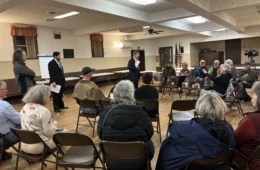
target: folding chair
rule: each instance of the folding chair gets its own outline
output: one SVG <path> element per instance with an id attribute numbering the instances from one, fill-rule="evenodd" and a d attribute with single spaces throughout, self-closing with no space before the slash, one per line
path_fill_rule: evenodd
<path id="1" fill-rule="evenodd" d="M 218 157 L 214 158 L 200 159 L 195 160 L 190 163 L 186 165 L 185 170 L 193 169 L 197 168 L 204 168 L 208 167 L 208 168 L 216 166 L 223 166 L 225 165 L 230 166 L 231 163 L 236 153 L 236 150 L 232 148 L 229 149 L 229 150 Z"/>
<path id="2" fill-rule="evenodd" d="M 244 117 L 245 117 L 243 114 L 243 110 L 241 106 L 240 100 L 239 99 L 238 94 L 243 87 L 241 84 L 239 84 L 233 89 L 235 90 L 231 93 L 234 94 L 230 96 L 225 98 L 224 100 L 227 104 L 232 105 L 230 106 L 236 105 L 237 108 L 240 114 Z"/>
<path id="3" fill-rule="evenodd" d="M 142 102 L 147 111 L 147 113 L 150 118 L 152 122 L 156 122 L 157 124 L 158 125 L 154 127 L 156 128 L 155 133 L 156 131 L 158 135 L 159 133 L 160 141 L 161 142 L 162 142 L 161 137 L 161 129 L 160 122 L 159 105 L 159 101 L 157 100 L 141 100 L 137 102 Z"/>
<path id="4" fill-rule="evenodd" d="M 104 167 L 108 170 L 123 170 L 121 169 L 128 170 L 135 170 L 139 169 L 146 170 L 151 170 L 151 165 L 148 152 L 148 148 L 146 144 L 142 142 L 113 142 L 103 141 L 100 143 L 100 147 L 104 158 L 103 159 L 105 164 Z"/>
<path id="5" fill-rule="evenodd" d="M 116 86 L 113 86 L 110 91 L 108 95 L 107 99 L 112 99 L 113 95 L 112 97 L 113 94 L 113 91 L 115 87 Z"/>
<path id="6" fill-rule="evenodd" d="M 0 133 L 0 139 L 2 139 L 2 143 L 0 147 L 1 148 L 0 153 L 0 166 L 4 155 L 5 150 L 4 146 L 7 139 L 5 139 L 3 134 Z M 14 146 L 16 143 L 11 146 L 16 152 L 18 151 L 17 148 L 14 147 Z M 11 154 L 15 155 L 17 154 L 13 153 Z"/>
<path id="7" fill-rule="evenodd" d="M 188 93 L 186 92 L 190 92 L 194 91 L 194 98 L 196 97 L 196 93 L 197 91 L 196 90 L 200 88 L 198 88 L 197 77 L 190 75 L 189 76 L 188 75 L 183 83 L 181 91 L 185 91 L 186 98 L 187 100 L 187 97 Z M 189 88 L 187 84 L 187 86 L 184 85 L 187 83 L 194 83 L 192 86 L 194 87 Z M 180 100 L 182 96 L 181 97 L 181 92 L 180 95 Z"/>
<path id="8" fill-rule="evenodd" d="M 94 168 L 92 169 L 98 168 L 103 169 L 103 167 L 102 168 L 98 167 L 96 167 L 96 161 L 99 159 L 102 165 L 103 165 L 103 162 L 100 156 L 100 151 L 99 146 L 94 144 L 90 137 L 78 133 L 60 132 L 62 133 L 57 133 L 53 136 L 53 140 L 57 147 L 57 149 L 56 170 L 58 170 L 58 167 L 68 168 L 72 168 L 74 170 L 74 168 Z M 65 151 L 62 150 L 61 146 L 69 146 L 69 148 Z"/>
<path id="9" fill-rule="evenodd" d="M 190 120 L 190 119 L 195 116 L 190 115 L 190 117 L 186 116 L 187 115 L 187 111 L 194 110 L 197 100 L 175 100 L 177 101 L 173 101 L 172 104 L 170 112 L 171 113 L 167 116 L 169 117 L 168 126 L 169 128 L 170 123 L 174 122 L 175 121 L 185 121 Z M 169 130 L 167 127 L 167 130 L 166 137 L 168 137 Z M 185 113 L 185 118 L 180 117 L 183 115 L 184 115 Z M 173 110 L 177 111 L 178 112 L 173 112 Z"/>
<path id="10" fill-rule="evenodd" d="M 109 106 L 111 102 L 111 100 L 110 99 L 107 99 L 103 100 L 99 100 L 100 105 L 101 105 L 103 111 L 107 106 Z"/>
<path id="11" fill-rule="evenodd" d="M 176 77 L 169 77 L 167 81 L 165 86 L 162 87 L 162 91 L 163 91 L 161 98 L 165 95 L 164 94 L 168 92 L 169 96 L 170 96 L 171 91 L 172 93 L 172 99 L 174 96 L 174 89 L 177 89 L 178 94 L 179 92 L 179 96 L 181 99 L 181 95 L 180 92 L 178 88 L 178 82 L 179 78 L 178 76 Z"/>
<path id="12" fill-rule="evenodd" d="M 77 123 L 76 128 L 76 132 L 78 132 L 78 126 L 81 125 L 93 128 L 92 137 L 94 137 L 94 135 L 96 124 L 97 123 L 96 119 L 99 115 L 100 109 L 98 103 L 96 101 L 84 100 L 76 100 L 79 105 L 79 110 Z M 89 108 L 96 109 L 96 112 L 94 114 L 90 113 L 87 113 L 83 112 L 81 108 Z M 80 117 L 84 117 L 88 120 L 89 124 L 90 125 L 82 124 L 79 123 Z M 89 119 L 94 119 L 93 121 Z"/>
<path id="13" fill-rule="evenodd" d="M 43 162 L 47 161 L 48 162 L 55 163 L 55 162 L 48 160 L 45 159 L 51 155 L 53 155 L 56 159 L 56 156 L 54 152 L 58 149 L 56 148 L 52 148 L 54 149 L 49 148 L 47 145 L 40 137 L 37 133 L 26 130 L 23 130 L 11 128 L 11 131 L 16 135 L 19 140 L 19 145 L 17 153 L 16 168 L 16 170 L 18 169 L 18 165 L 19 159 L 20 157 L 25 159 L 29 164 L 29 161 L 34 162 L 40 162 L 42 163 L 41 168 L 43 170 L 43 164 L 46 168 L 47 165 Z M 30 154 L 25 152 L 21 150 L 21 142 L 27 144 L 37 144 L 42 143 L 44 147 L 43 148 L 43 153 L 41 154 Z"/>

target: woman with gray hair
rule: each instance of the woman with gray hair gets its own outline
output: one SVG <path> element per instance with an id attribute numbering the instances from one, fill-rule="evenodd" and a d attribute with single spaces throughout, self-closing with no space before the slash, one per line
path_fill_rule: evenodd
<path id="1" fill-rule="evenodd" d="M 236 80 L 237 76 L 237 71 L 235 67 L 233 65 L 233 61 L 231 59 L 227 59 L 225 62 L 225 64 L 228 64 L 231 68 L 230 67 L 230 72 L 232 75 L 232 80 Z"/>
<path id="2" fill-rule="evenodd" d="M 170 135 L 162 144 L 159 154 L 157 163 L 156 170 L 183 170 L 187 164 L 197 159 L 206 159 L 215 158 L 220 156 L 224 153 L 228 151 L 230 147 L 234 147 L 235 143 L 234 136 L 234 131 L 232 127 L 229 123 L 224 120 L 224 116 L 227 110 L 226 104 L 216 93 L 208 92 L 199 98 L 196 104 L 196 113 L 201 118 L 195 118 L 189 121 L 184 121 L 174 122 L 168 126 Z M 226 165 L 220 165 L 212 167 L 199 168 L 197 169 L 204 170 L 227 170 L 230 168 Z"/>
<path id="3" fill-rule="evenodd" d="M 224 95 L 226 92 L 230 82 L 231 77 L 232 77 L 230 73 L 229 74 L 230 68 L 230 66 L 226 64 L 222 64 L 220 67 L 220 75 L 216 77 L 213 76 L 208 74 L 208 73 L 204 68 L 203 72 L 214 82 L 213 87 L 209 90 L 212 90 L 220 94 L 220 95 Z"/>
<path id="4" fill-rule="evenodd" d="M 143 107 L 136 104 L 134 97 L 134 93 L 135 89 L 133 83 L 128 80 L 123 80 L 118 83 L 115 87 L 113 92 L 114 96 L 114 100 L 111 105 L 103 110 L 100 116 L 97 129 L 99 137 L 102 140 L 119 142 L 140 141 L 147 143 L 149 152 L 150 159 L 152 159 L 154 154 L 154 147 L 153 142 L 150 140 L 154 133 L 152 123 L 146 112 Z"/>
<path id="5" fill-rule="evenodd" d="M 250 112 L 245 114 L 246 116 L 239 124 L 235 131 L 235 136 L 237 148 L 238 152 L 234 159 L 234 164 L 237 168 L 234 167 L 233 169 L 239 169 L 245 167 L 245 164 L 249 157 L 254 151 L 257 146 L 259 146 L 260 140 L 260 128 L 259 124 L 260 120 L 260 81 L 256 81 L 252 87 L 252 91 L 251 98 L 252 106 L 255 107 L 256 111 L 254 112 Z M 260 168 L 260 164 L 259 160 L 251 160 L 248 165 L 250 170 L 259 170 Z M 240 168 L 237 167 L 239 166 Z"/>
<path id="6" fill-rule="evenodd" d="M 57 128 L 57 122 L 60 118 L 60 114 L 59 113 L 51 114 L 47 107 L 49 104 L 51 92 L 50 93 L 50 88 L 49 86 L 41 85 L 36 85 L 38 86 L 31 87 L 24 97 L 23 96 L 23 101 L 26 105 L 23 107 L 20 113 L 21 115 L 21 121 L 22 129 L 23 129 L 36 132 L 51 149 L 55 148 L 55 145 L 52 139 L 52 137 L 56 131 L 64 130 L 61 128 Z M 24 152 L 31 154 L 39 154 L 43 152 L 43 147 L 44 147 L 42 143 L 36 144 L 26 144 L 22 143 L 21 147 Z"/>

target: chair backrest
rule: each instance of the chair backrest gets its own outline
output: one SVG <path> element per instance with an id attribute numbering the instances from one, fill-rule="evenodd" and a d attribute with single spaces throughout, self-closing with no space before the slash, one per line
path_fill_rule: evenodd
<path id="1" fill-rule="evenodd" d="M 197 77 L 192 75 L 191 73 L 190 75 L 185 78 L 185 82 L 197 82 Z"/>
<path id="2" fill-rule="evenodd" d="M 196 104 L 197 100 L 177 100 L 172 102 L 171 111 L 173 110 L 180 111 L 187 111 L 195 109 Z"/>
<path id="3" fill-rule="evenodd" d="M 238 84 L 234 89 L 235 96 L 243 87 L 241 84 Z"/>
<path id="4" fill-rule="evenodd" d="M 81 107 L 86 108 L 95 108 L 99 107 L 97 106 L 97 102 L 96 101 L 86 100 L 88 99 L 84 100 L 80 100 L 76 99 L 77 102 Z"/>
<path id="5" fill-rule="evenodd" d="M 260 145 L 258 145 L 250 156 L 248 157 L 247 162 L 248 163 L 253 160 L 260 160 Z"/>
<path id="6" fill-rule="evenodd" d="M 231 163 L 236 153 L 236 150 L 232 148 L 229 149 L 229 150 L 218 157 L 214 158 L 202 159 L 198 159 L 193 161 L 189 164 L 187 165 L 185 170 L 187 170 L 192 167 L 192 168 L 201 167 L 213 167 L 219 165 L 227 165 Z"/>
<path id="7" fill-rule="evenodd" d="M 104 159 L 106 164 L 109 170 L 110 169 L 117 170 L 122 169 L 123 166 L 125 170 L 144 169 L 150 169 L 150 162 L 148 152 L 148 148 L 146 144 L 142 142 L 115 142 L 103 141 L 101 142 L 100 143 L 100 147 L 103 155 L 105 159 Z"/>
<path id="8" fill-rule="evenodd" d="M 28 144 L 32 144 L 43 143 L 45 144 L 38 134 L 34 132 L 28 130 L 24 130 L 20 129 L 11 128 L 11 131 L 16 135 L 20 142 L 22 142 Z"/>
<path id="9" fill-rule="evenodd" d="M 144 103 L 143 104 L 143 105 L 147 111 L 148 116 L 151 118 L 158 117 L 159 113 L 159 101 L 155 99 L 156 100 L 139 100 L 138 102 Z"/>
<path id="10" fill-rule="evenodd" d="M 58 132 L 60 133 L 55 133 L 53 136 L 53 140 L 56 145 L 75 146 L 79 146 L 94 145 L 92 139 L 85 135 L 79 133 L 63 132 Z"/>
<path id="11" fill-rule="evenodd" d="M 115 86 L 113 86 L 110 91 L 107 98 L 110 99 L 112 98 L 111 94 L 113 94 L 113 89 L 114 91 Z"/>

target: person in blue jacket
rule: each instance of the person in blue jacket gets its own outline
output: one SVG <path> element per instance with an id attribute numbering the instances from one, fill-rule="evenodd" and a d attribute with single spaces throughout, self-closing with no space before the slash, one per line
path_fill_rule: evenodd
<path id="1" fill-rule="evenodd" d="M 208 92 L 200 97 L 196 104 L 196 114 L 198 114 L 200 118 L 195 118 L 189 121 L 175 122 L 169 125 L 169 131 L 170 135 L 163 143 L 161 147 L 156 166 L 156 170 L 184 170 L 186 165 L 197 159 L 215 158 L 230 150 L 228 149 L 235 146 L 234 131 L 232 127 L 229 123 L 224 120 L 224 116 L 227 111 L 227 108 L 224 102 L 216 93 Z M 199 170 L 228 170 L 228 165 L 218 165 L 220 166 L 211 167 L 199 168 Z"/>

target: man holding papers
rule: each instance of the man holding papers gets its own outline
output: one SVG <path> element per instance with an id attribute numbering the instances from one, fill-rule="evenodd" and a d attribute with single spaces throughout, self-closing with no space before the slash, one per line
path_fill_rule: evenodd
<path id="1" fill-rule="evenodd" d="M 140 66 L 139 68 L 140 61 L 138 60 L 140 55 L 138 51 L 134 51 L 133 53 L 133 57 L 129 60 L 128 64 L 129 74 L 129 80 L 133 83 L 135 88 L 138 88 L 138 84 L 140 76 Z"/>
<path id="2" fill-rule="evenodd" d="M 53 60 L 49 62 L 48 67 L 50 78 L 50 84 L 53 97 L 53 103 L 54 111 L 56 112 L 60 112 L 60 109 L 67 109 L 69 108 L 64 106 L 63 98 L 65 79 L 63 67 L 60 61 L 61 57 L 60 52 L 54 52 L 53 55 L 54 59 Z"/>

